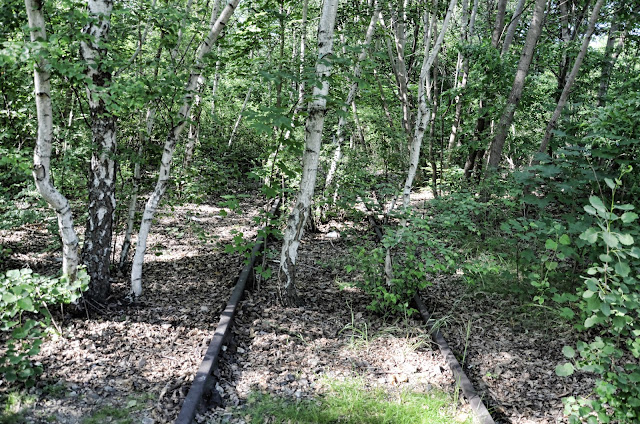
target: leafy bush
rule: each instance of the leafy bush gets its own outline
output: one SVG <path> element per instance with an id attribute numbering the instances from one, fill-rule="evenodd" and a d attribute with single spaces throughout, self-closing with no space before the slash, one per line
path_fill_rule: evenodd
<path id="1" fill-rule="evenodd" d="M 39 353 L 44 335 L 44 331 L 53 321 L 46 305 L 75 302 L 88 287 L 89 277 L 83 269 L 79 270 L 76 281 L 71 281 L 65 276 L 59 278 L 45 277 L 34 273 L 29 269 L 9 270 L 4 274 L 0 274 L 0 330 L 7 339 L 7 348 L 4 355 L 0 357 L 0 371 L 8 382 L 19 381 L 23 382 L 28 386 L 33 385 L 36 376 L 42 372 L 41 368 L 31 362 L 30 358 Z"/>
<path id="2" fill-rule="evenodd" d="M 640 416 L 640 282 L 637 275 L 640 270 L 640 249 L 635 244 L 635 238 L 640 236 L 637 225 L 633 225 L 638 217 L 632 205 L 615 203 L 615 194 L 621 183 L 620 179 L 605 179 L 612 192 L 611 201 L 605 205 L 601 197 L 591 196 L 584 210 L 596 219 L 597 225 L 586 229 L 579 237 L 598 253 L 598 259 L 586 272 L 584 283 L 577 291 L 577 296 L 566 294 L 561 300 L 576 301 L 580 311 L 578 329 L 596 335 L 591 342 L 577 342 L 577 350 L 570 346 L 564 346 L 563 354 L 572 361 L 557 366 L 556 373 L 561 376 L 571 375 L 576 369 L 600 375 L 594 390 L 595 398 L 577 399 L 573 397 L 565 399 L 565 412 L 569 415 L 571 424 L 583 421 L 608 423 L 615 419 L 619 422 L 639 422 Z"/>
<path id="3" fill-rule="evenodd" d="M 373 297 L 368 309 L 383 313 L 391 313 L 398 312 L 409 315 L 416 311 L 409 306 L 415 294 L 429 285 L 434 275 L 455 270 L 457 253 L 440 240 L 435 237 L 425 219 L 412 215 L 406 221 L 406 225 L 393 229 L 388 227 L 381 242 L 376 248 L 366 243 L 355 250 L 353 265 L 346 266 L 348 272 L 356 270 L 361 271 L 362 278 L 357 280 L 355 284 Z M 391 262 L 390 271 L 388 264 L 390 258 Z M 389 259 L 386 258 L 389 251 Z"/>

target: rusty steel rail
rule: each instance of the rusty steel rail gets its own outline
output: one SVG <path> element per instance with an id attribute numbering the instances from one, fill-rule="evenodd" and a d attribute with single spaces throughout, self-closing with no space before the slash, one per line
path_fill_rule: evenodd
<path id="1" fill-rule="evenodd" d="M 217 368 L 220 353 L 229 336 L 237 309 L 242 299 L 247 282 L 252 275 L 253 267 L 267 239 L 261 234 L 257 239 L 248 263 L 243 268 L 225 309 L 221 314 L 219 322 L 212 339 L 194 379 L 177 418 L 174 424 L 191 424 L 203 402 L 211 398 L 215 393 L 215 383 L 213 374 Z M 277 199 L 270 211 L 269 216 L 274 216 L 279 212 L 280 199 Z M 268 229 L 268 222 L 263 229 Z"/>
<path id="2" fill-rule="evenodd" d="M 435 327 L 435 321 L 430 319 L 430 315 L 425 305 L 416 293 L 413 299 L 423 319 L 427 324 L 433 341 L 438 345 L 440 350 L 453 374 L 456 382 L 469 402 L 471 408 L 480 424 L 494 424 L 494 421 L 479 395 L 477 393 L 473 385 L 455 356 L 453 352 L 437 327 Z"/>
<path id="3" fill-rule="evenodd" d="M 467 399 L 474 413 L 479 424 L 495 424 L 495 422 L 460 364 L 446 341 L 439 330 L 435 325 L 435 321 L 432 320 L 426 306 L 417 293 L 413 299 L 423 319 L 427 325 L 433 341 L 437 344 L 439 348 L 454 376 L 456 383 L 460 388 Z M 384 236 L 380 227 L 373 216 L 369 215 L 368 219 L 376 234 L 376 237 L 380 242 Z"/>

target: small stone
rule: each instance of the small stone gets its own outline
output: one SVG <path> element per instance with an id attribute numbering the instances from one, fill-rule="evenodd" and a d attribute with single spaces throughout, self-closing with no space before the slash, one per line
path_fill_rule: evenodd
<path id="1" fill-rule="evenodd" d="M 208 306 L 204 305 L 203 304 L 200 308 L 200 311 L 203 312 L 208 312 L 210 310 Z"/>
<path id="2" fill-rule="evenodd" d="M 142 421 L 142 424 L 155 424 L 155 420 L 154 419 L 149 417 L 144 417 Z"/>
<path id="3" fill-rule="evenodd" d="M 292 382 L 296 380 L 295 376 L 292 374 L 287 374 L 286 377 L 287 381 Z"/>
<path id="4" fill-rule="evenodd" d="M 77 397 L 77 395 L 78 395 L 76 391 L 72 391 L 68 393 L 67 396 L 70 397 Z"/>
<path id="5" fill-rule="evenodd" d="M 237 353 L 245 353 L 245 349 L 244 349 L 241 347 L 237 347 Z"/>

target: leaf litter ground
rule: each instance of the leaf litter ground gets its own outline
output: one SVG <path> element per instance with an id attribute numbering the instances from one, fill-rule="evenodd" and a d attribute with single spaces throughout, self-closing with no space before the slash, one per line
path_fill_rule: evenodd
<path id="1" fill-rule="evenodd" d="M 244 261 L 239 254 L 224 254 L 224 248 L 239 231 L 248 239 L 254 239 L 259 205 L 247 199 L 241 203 L 242 213 L 230 213 L 224 218 L 214 206 L 186 205 L 161 212 L 150 238 L 144 270 L 145 292 L 141 301 L 133 304 L 123 300 L 129 289 L 125 275 L 116 276 L 111 301 L 86 317 L 72 317 L 62 312 L 55 316 L 64 333 L 45 342 L 37 359 L 44 366 L 44 373 L 30 393 L 33 400 L 22 408 L 22 421 L 30 423 L 48 422 L 71 423 L 125 422 L 151 424 L 174 421 Z M 251 393 L 261 392 L 296 400 L 311 399 L 325 392 L 327 381 L 359 378 L 369 386 L 423 392 L 439 389 L 455 393 L 455 382 L 420 321 L 383 319 L 365 309 L 370 299 L 356 288 L 341 289 L 353 234 L 339 222 L 317 234 L 308 234 L 301 246 L 298 267 L 299 288 L 306 305 L 297 309 L 280 307 L 274 278 L 262 282 L 247 294 L 237 317 L 231 342 L 224 351 L 216 376 L 220 402 L 196 418 L 198 422 L 245 422 L 242 409 Z M 515 300 L 480 295 L 453 279 L 441 279 L 422 294 L 436 317 L 447 317 L 441 330 L 461 360 L 464 354 L 464 367 L 498 422 L 527 423 L 563 422 L 561 396 L 585 392 L 592 382 L 586 375 L 561 380 L 553 372 L 569 335 L 555 334 L 513 319 L 520 305 Z M 0 241 L 14 252 L 1 266 L 1 271 L 29 266 L 37 273 L 54 273 L 60 262 L 47 248 L 52 241 L 43 225 L 29 225 L 16 230 L 0 232 Z M 266 257 L 266 265 L 277 270 L 277 245 Z M 457 413 L 460 422 L 468 418 L 469 408 L 462 404 Z M 1 380 L 0 393 L 6 395 L 12 388 Z M 351 231 L 370 231 L 350 224 Z"/>

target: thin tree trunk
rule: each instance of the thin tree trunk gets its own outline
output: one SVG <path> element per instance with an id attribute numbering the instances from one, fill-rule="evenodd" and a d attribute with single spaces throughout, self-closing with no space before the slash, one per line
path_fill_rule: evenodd
<path id="1" fill-rule="evenodd" d="M 619 35 L 618 32 L 619 22 L 618 24 L 617 16 L 612 23 L 608 34 L 608 38 L 605 50 L 604 58 L 604 62 L 602 66 L 598 95 L 598 107 L 604 106 L 606 102 L 606 97 L 609 87 L 610 77 L 618 57 L 622 50 L 626 36 L 626 31 Z"/>
<path id="2" fill-rule="evenodd" d="M 120 270 L 124 269 L 131 244 L 131 237 L 133 232 L 135 221 L 135 214 L 137 207 L 137 202 L 139 191 L 141 175 L 141 166 L 140 162 L 144 149 L 145 142 L 141 139 L 137 154 L 138 156 L 134 166 L 133 185 L 133 190 L 129 202 L 127 217 L 127 222 L 125 234 L 120 256 L 119 265 Z"/>
<path id="3" fill-rule="evenodd" d="M 296 292 L 295 279 L 295 267 L 297 256 L 297 252 L 303 233 L 315 187 L 326 105 L 329 88 L 329 82 L 328 78 L 331 70 L 331 62 L 327 60 L 331 58 L 333 47 L 333 35 L 339 0 L 325 0 L 323 6 L 318 29 L 318 60 L 316 64 L 316 74 L 321 86 L 314 86 L 313 93 L 313 98 L 308 107 L 309 114 L 306 123 L 306 132 L 305 149 L 303 157 L 303 168 L 299 192 L 291 213 L 288 218 L 283 238 L 279 272 L 279 277 L 282 303 L 286 305 L 299 304 L 299 299 Z"/>
<path id="4" fill-rule="evenodd" d="M 525 0 L 518 0 L 512 19 L 507 28 L 506 34 L 503 43 L 501 54 L 503 56 L 507 54 L 512 43 L 513 39 L 524 9 Z"/>
<path id="5" fill-rule="evenodd" d="M 116 208 L 115 188 L 116 178 L 115 166 L 116 136 L 116 127 L 115 118 L 107 109 L 106 99 L 110 95 L 105 90 L 111 83 L 111 73 L 103 63 L 107 57 L 106 48 L 110 26 L 110 20 L 113 2 L 109 0 L 88 0 L 89 22 L 83 30 L 84 34 L 92 36 L 91 41 L 81 41 L 80 46 L 81 55 L 86 63 L 86 77 L 93 83 L 86 87 L 91 118 L 92 145 L 94 146 L 92 154 L 89 178 L 89 195 L 88 214 L 82 256 L 83 262 L 91 279 L 88 296 L 98 301 L 105 301 L 110 291 L 110 263 L 114 216 Z"/>
<path id="6" fill-rule="evenodd" d="M 448 7 L 440 32 L 433 48 L 430 47 L 431 41 L 431 34 L 436 30 L 435 23 L 437 13 L 434 11 L 438 8 L 435 5 L 431 23 L 428 22 L 428 12 L 425 10 L 424 21 L 425 29 L 424 56 L 419 83 L 418 94 L 419 107 L 416 113 L 415 127 L 415 133 L 411 141 L 410 148 L 410 161 L 406 179 L 404 184 L 403 195 L 403 207 L 405 210 L 409 207 L 411 190 L 419 162 L 420 152 L 423 136 L 430 117 L 426 90 L 430 89 L 427 84 L 428 75 L 442 45 L 457 0 L 451 0 Z"/>
<path id="7" fill-rule="evenodd" d="M 506 12 L 507 0 L 499 0 L 498 4 L 498 8 L 495 21 L 494 28 L 492 35 L 492 45 L 495 49 L 499 45 L 499 41 L 501 37 L 504 27 L 504 19 Z"/>
<path id="8" fill-rule="evenodd" d="M 478 4 L 478 0 L 474 0 L 473 9 L 469 17 L 468 8 L 469 0 L 463 0 L 461 43 L 470 43 L 473 36 L 471 29 L 473 27 L 472 22 L 475 18 Z M 460 126 L 462 115 L 462 102 L 461 93 L 458 93 L 455 98 L 455 111 L 448 144 L 448 162 L 451 162 L 452 155 L 456 142 L 458 130 Z M 461 51 L 459 55 L 462 77 L 458 82 L 458 71 L 456 74 L 456 82 L 458 90 L 461 91 L 465 89 L 468 81 L 469 65 L 469 59 Z"/>
<path id="9" fill-rule="evenodd" d="M 354 80 L 351 85 L 346 100 L 342 107 L 342 113 L 339 118 L 336 133 L 337 137 L 335 139 L 336 146 L 334 152 L 325 181 L 324 187 L 325 191 L 331 184 L 339 163 L 342 158 L 342 147 L 345 139 L 343 128 L 346 125 L 347 105 L 351 105 L 354 112 L 354 119 L 357 120 L 357 111 L 355 108 L 355 99 L 357 92 L 360 78 L 362 73 L 361 62 L 365 60 L 368 54 L 368 48 L 375 32 L 375 28 L 378 18 L 380 12 L 376 1 L 375 0 L 374 11 L 371 17 L 369 25 L 366 32 L 364 41 L 361 45 L 362 50 L 359 55 L 354 70 Z M 357 127 L 359 127 L 359 120 Z"/>
<path id="10" fill-rule="evenodd" d="M 65 196 L 56 189 L 51 179 L 50 168 L 53 134 L 53 113 L 50 89 L 50 75 L 47 70 L 49 66 L 48 62 L 44 56 L 44 52 L 40 51 L 36 57 L 34 68 L 35 99 L 37 115 L 37 135 L 34 155 L 33 176 L 37 190 L 48 204 L 56 211 L 57 220 L 63 247 L 62 258 L 62 271 L 71 281 L 75 281 L 79 264 L 78 247 L 78 238 L 74 228 L 72 212 L 68 201 Z M 31 40 L 33 42 L 47 40 L 45 25 L 43 0 L 25 0 Z"/>
<path id="11" fill-rule="evenodd" d="M 544 136 L 538 152 L 545 152 L 551 139 L 555 127 L 568 98 L 570 91 L 578 73 L 583 60 L 586 55 L 599 15 L 600 10 L 605 0 L 598 0 L 595 5 L 590 18 L 588 28 L 583 40 L 580 52 L 576 58 L 571 71 L 567 79 L 556 107 L 547 125 Z M 534 159 L 533 163 L 538 162 Z"/>
<path id="12" fill-rule="evenodd" d="M 497 127 L 496 132 L 491 144 L 487 161 L 487 169 L 493 169 L 497 168 L 501 158 L 503 148 L 507 135 L 508 130 L 513 120 L 513 117 L 523 91 L 525 79 L 529 69 L 534 53 L 537 42 L 541 33 L 544 16 L 547 0 L 536 0 L 533 15 L 532 21 L 529 28 L 522 53 L 509 97 L 506 105 Z"/>
<path id="13" fill-rule="evenodd" d="M 308 0 L 303 0 L 303 7 L 301 29 L 301 36 L 299 54 L 299 80 L 300 80 L 298 88 L 298 105 L 296 108 L 296 110 L 304 107 L 304 100 L 303 102 L 305 91 L 304 64 L 306 49 L 307 21 L 308 7 Z"/>
<path id="14" fill-rule="evenodd" d="M 228 148 L 232 145 L 237 129 L 238 128 L 242 118 L 244 112 L 245 112 L 251 93 L 253 89 L 253 86 L 250 86 L 245 97 L 241 110 L 237 118 L 228 142 Z"/>
<path id="15" fill-rule="evenodd" d="M 167 188 L 170 176 L 170 169 L 176 145 L 187 121 L 199 79 L 204 66 L 203 59 L 210 52 L 222 30 L 238 5 L 240 0 L 230 0 L 227 4 L 203 41 L 198 48 L 195 63 L 186 86 L 186 92 L 183 103 L 178 113 L 177 120 L 178 124 L 171 129 L 165 142 L 157 184 L 146 205 L 144 211 L 133 262 L 131 276 L 132 292 L 136 297 L 142 294 L 142 267 L 146 250 L 146 244 L 155 212 Z"/>
<path id="16" fill-rule="evenodd" d="M 204 82 L 204 77 L 201 76 L 198 81 L 196 88 L 196 92 L 193 109 L 191 115 L 191 120 L 187 137 L 187 142 L 185 146 L 185 152 L 183 164 L 184 168 L 186 168 L 191 164 L 195 150 L 196 145 L 199 139 L 200 120 L 201 110 L 201 98 L 200 94 L 202 86 Z"/>

